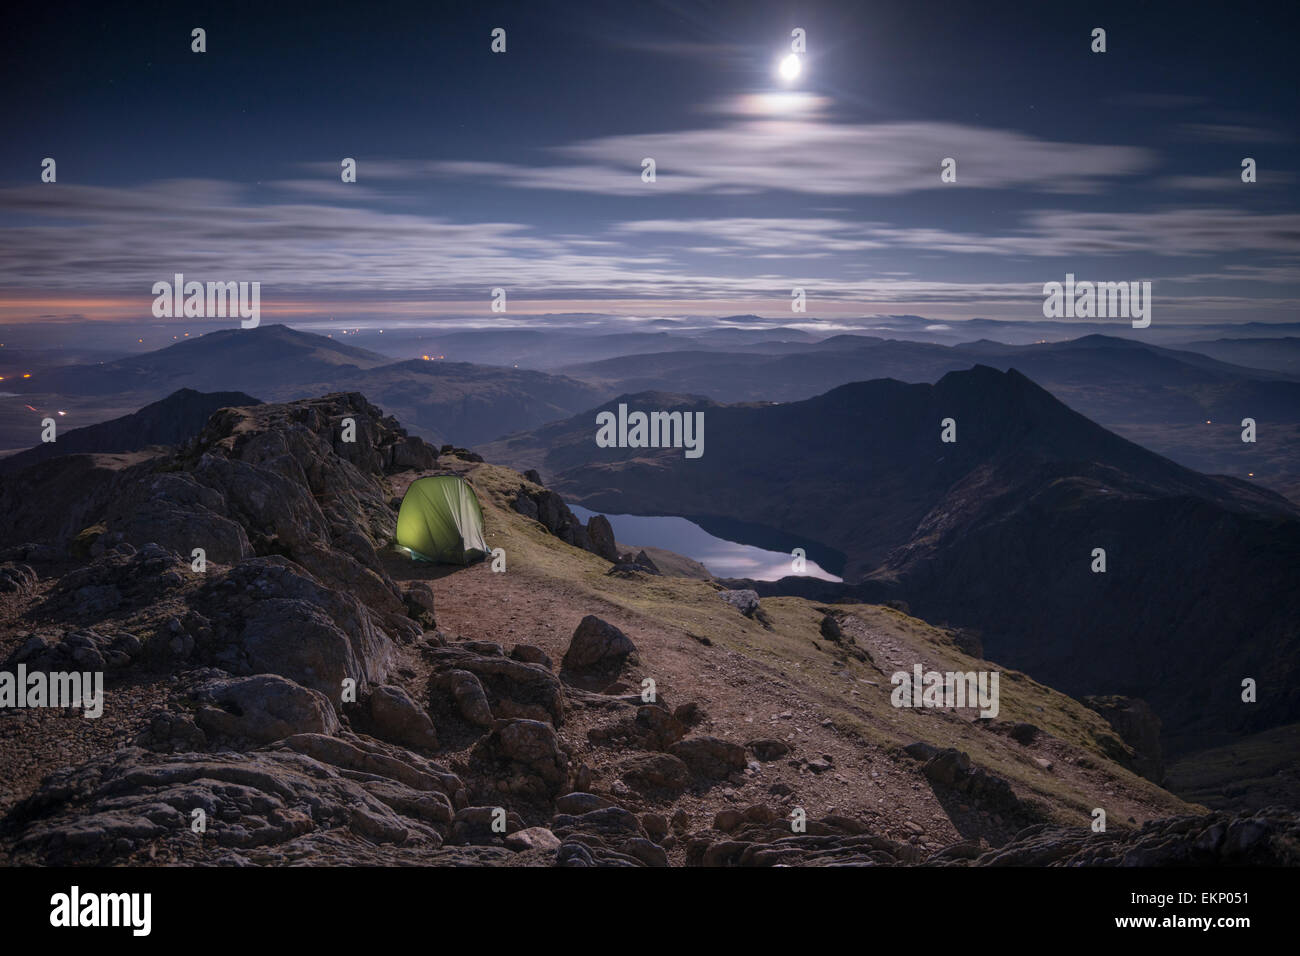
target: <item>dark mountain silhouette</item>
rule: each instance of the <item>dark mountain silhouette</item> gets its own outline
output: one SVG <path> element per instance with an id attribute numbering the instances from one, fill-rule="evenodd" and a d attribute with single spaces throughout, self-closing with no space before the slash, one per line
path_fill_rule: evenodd
<path id="1" fill-rule="evenodd" d="M 574 316 L 538 316 L 542 329 L 516 328 L 443 331 L 432 329 L 406 332 L 399 330 L 384 339 L 385 348 L 397 347 L 401 343 L 443 356 L 448 360 L 500 366 L 518 365 L 532 369 L 552 371 L 563 366 L 635 354 L 700 348 L 731 349 L 795 347 L 795 342 L 814 344 L 817 338 L 797 329 L 769 326 L 752 316 L 735 316 L 720 320 L 724 323 L 744 323 L 737 326 L 694 328 L 670 321 L 645 323 L 634 331 L 608 331 L 615 325 L 573 325 Z"/>
<path id="2" fill-rule="evenodd" d="M 353 370 L 283 389 L 272 389 L 273 397 L 280 401 L 342 388 L 371 395 L 415 433 L 435 443 L 475 444 L 520 429 L 531 428 L 565 417 L 608 396 L 608 390 L 570 378 L 524 369 L 416 359 L 363 370 Z"/>
<path id="3" fill-rule="evenodd" d="M 1300 445 L 1290 437 L 1300 425 L 1300 382 L 1288 373 L 1235 366 L 1194 352 L 1163 348 L 1111 336 L 1090 335 L 1067 342 L 1014 346 L 983 340 L 950 346 L 842 334 L 815 344 L 777 343 L 725 351 L 698 349 L 630 356 L 568 367 L 566 372 L 614 392 L 639 392 L 650 388 L 705 396 L 718 401 L 798 401 L 840 384 L 874 378 L 892 378 L 909 382 L 934 382 L 947 373 L 982 364 L 1005 370 L 1014 366 L 1072 408 L 1135 441 L 1196 470 L 1251 478 L 1272 490 L 1295 497 L 1300 487 Z M 1268 434 L 1254 444 L 1242 444 L 1240 422 L 1249 416 Z"/>
<path id="4" fill-rule="evenodd" d="M 198 434 L 214 412 L 223 407 L 261 404 L 260 400 L 241 392 L 202 393 L 191 389 L 181 389 L 166 398 L 151 404 L 134 413 L 108 421 L 71 430 L 56 436 L 56 441 L 35 446 L 29 450 L 0 460 L 0 471 L 14 472 L 34 463 L 62 455 L 82 453 L 120 453 L 136 451 L 155 445 L 178 445 Z"/>
<path id="5" fill-rule="evenodd" d="M 789 401 L 807 398 L 837 384 L 882 377 L 918 382 L 933 382 L 946 373 L 984 364 L 1004 370 L 1013 366 L 1050 389 L 1090 387 L 1102 390 L 1168 388 L 1185 390 L 1187 398 L 1175 413 L 1194 416 L 1210 408 L 1204 401 L 1226 402 L 1225 390 L 1234 390 L 1232 400 L 1247 404 L 1258 396 L 1291 414 L 1300 416 L 1300 382 L 1284 373 L 1234 365 L 1193 352 L 1169 349 L 1109 336 L 1091 335 L 1065 342 L 1037 345 L 1008 345 L 984 340 L 953 346 L 845 334 L 814 343 L 765 343 L 734 351 L 697 348 L 626 356 L 568 366 L 566 373 L 627 393 L 653 388 L 707 396 L 719 401 Z M 1169 408 L 1151 408 L 1149 401 L 1133 401 L 1124 416 L 1148 421 L 1163 420 Z M 1248 388 L 1248 382 L 1273 385 L 1273 390 Z M 1085 391 L 1079 393 L 1083 401 L 1094 401 Z M 1208 392 L 1213 386 L 1213 395 L 1198 395 L 1197 388 Z M 1200 397 L 1197 408 L 1188 410 L 1191 403 Z M 1119 398 L 1134 398 L 1130 390 Z"/>
<path id="6" fill-rule="evenodd" d="M 1300 561 L 1300 508 L 1248 483 L 1198 474 L 1109 432 L 1064 405 L 1019 372 L 979 367 L 946 375 L 932 387 L 887 380 L 853 383 L 800 403 L 723 406 L 700 399 L 649 393 L 619 397 L 601 408 L 703 409 L 706 423 L 704 457 L 687 461 L 680 450 L 597 448 L 594 410 L 528 435 L 515 436 L 480 449 L 517 467 L 537 467 L 551 484 L 584 506 L 607 512 L 726 517 L 806 537 L 811 558 L 823 544 L 848 555 L 845 577 L 868 599 L 902 598 L 924 619 L 981 628 L 989 654 L 1075 694 L 1119 693 L 1146 697 L 1155 708 L 1175 749 L 1195 734 L 1258 729 L 1297 719 L 1300 702 L 1291 679 L 1300 677 L 1300 601 L 1292 583 Z M 1240 703 L 1240 679 L 1264 674 L 1275 691 L 1252 706 Z M 955 418 L 958 442 L 940 442 L 940 421 Z M 1106 550 L 1107 573 L 1091 572 L 1093 548 Z"/>
<path id="7" fill-rule="evenodd" d="M 167 394 L 181 387 L 202 391 L 241 390 L 262 394 L 270 388 L 339 373 L 347 369 L 371 368 L 391 361 L 385 357 L 327 337 L 298 331 L 278 323 L 251 329 L 227 329 L 192 338 L 157 351 L 99 364 L 64 366 L 49 370 L 39 381 L 31 381 L 30 388 L 72 397 L 138 391 Z"/>
<path id="8" fill-rule="evenodd" d="M 283 325 L 267 325 L 252 329 L 221 330 L 153 352 L 101 364 L 62 366 L 11 386 L 21 396 L 14 401 L 75 410 L 75 421 L 96 420 L 96 409 L 112 397 L 114 407 L 140 407 L 183 387 L 203 391 L 240 390 L 275 402 L 340 390 L 360 390 L 382 402 L 424 438 L 440 443 L 471 444 L 568 416 L 609 396 L 608 389 L 564 377 L 523 369 L 419 359 L 401 362 L 324 336 L 294 330 Z M 38 436 L 38 411 L 13 434 L 26 445 Z"/>

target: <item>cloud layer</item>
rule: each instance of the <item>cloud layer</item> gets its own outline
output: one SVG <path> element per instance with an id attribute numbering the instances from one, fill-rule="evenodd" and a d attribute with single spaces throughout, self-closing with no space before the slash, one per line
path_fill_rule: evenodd
<path id="1" fill-rule="evenodd" d="M 262 281 L 268 299 L 358 296 L 486 302 L 495 286 L 527 299 L 692 301 L 789 300 L 791 288 L 804 287 L 815 302 L 861 303 L 864 309 L 901 303 L 1028 304 L 1041 294 L 1042 282 L 1100 261 L 1118 277 L 1165 279 L 1165 290 L 1230 283 L 1223 294 L 1185 299 L 1186 307 L 1287 303 L 1294 293 L 1300 253 L 1300 214 L 1211 204 L 1104 208 L 1099 204 L 1159 165 L 1159 157 L 1142 147 L 1054 142 L 1018 132 L 939 122 L 843 123 L 829 119 L 824 98 L 786 94 L 736 97 L 706 107 L 717 120 L 703 129 L 592 138 L 545 150 L 537 164 L 472 160 L 362 160 L 358 184 L 341 184 L 337 160 L 302 163 L 298 175 L 251 186 L 207 179 L 169 180 L 130 186 L 46 184 L 0 188 L 0 286 L 12 297 L 17 292 L 139 294 L 144 309 L 152 283 L 181 271 L 191 278 Z M 402 202 L 430 191 L 480 189 L 546 197 L 561 191 L 607 197 L 608 214 L 567 220 L 562 230 L 543 220 L 471 221 L 426 213 L 429 203 Z M 969 216 L 964 230 L 946 212 L 994 190 L 1012 198 L 996 203 L 997 216 Z M 915 213 L 901 197 L 938 190 L 939 212 Z M 735 208 L 769 210 L 783 198 L 808 214 L 734 215 Z M 1180 188 L 1202 190 L 1235 177 L 1184 176 Z M 945 156 L 957 159 L 958 183 L 942 183 L 938 171 Z M 641 182 L 641 159 L 656 159 L 657 182 Z M 644 215 L 656 198 L 671 214 Z M 1198 135 L 1226 135 L 1217 126 Z"/>

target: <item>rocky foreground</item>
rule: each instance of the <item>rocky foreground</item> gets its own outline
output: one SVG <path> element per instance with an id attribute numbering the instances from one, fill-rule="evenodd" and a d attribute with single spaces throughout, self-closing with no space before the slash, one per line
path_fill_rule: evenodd
<path id="1" fill-rule="evenodd" d="M 688 667 L 665 688 L 646 690 L 658 645 L 594 610 L 547 646 L 503 640 L 498 627 L 441 627 L 444 572 L 406 576 L 389 553 L 401 488 L 417 475 L 444 469 L 473 474 L 477 456 L 412 438 L 357 393 L 293 403 L 220 410 L 188 445 L 138 461 L 113 463 L 81 456 L 44 461 L 0 486 L 1 669 L 106 671 L 105 717 L 91 722 L 76 712 L 0 711 L 1 850 L 14 864 L 366 864 L 535 866 L 1008 865 L 1300 864 L 1300 815 L 1277 808 L 1241 817 L 1194 812 L 1148 818 L 1180 803 L 1108 758 L 1138 762 L 1132 749 L 1111 738 L 1092 750 L 1021 721 L 984 722 L 978 752 L 1008 753 L 1046 781 L 1038 792 L 972 761 L 964 748 L 915 740 L 900 747 L 862 732 L 851 751 L 833 747 L 834 720 L 813 721 L 806 735 L 763 728 L 693 696 Z M 646 555 L 620 554 L 603 518 L 582 525 L 536 475 L 514 476 L 506 537 L 533 528 L 557 549 L 580 549 L 606 563 L 611 585 L 652 594 L 658 570 Z M 870 674 L 881 649 L 852 614 L 798 607 L 821 623 L 809 640 L 836 675 Z M 1145 823 L 1116 821 L 1102 834 L 1068 821 L 1042 794 L 1087 778 L 1149 813 Z M 781 625 L 752 593 L 724 593 L 714 603 L 757 640 Z M 847 794 L 890 785 L 870 811 L 818 796 L 832 784 Z M 942 808 L 940 826 L 919 826 L 890 794 L 914 794 L 919 807 Z M 781 717 L 799 722 L 808 702 L 793 698 Z M 708 633 L 691 633 L 697 654 L 716 650 Z M 526 590 L 500 597 L 525 617 Z M 356 443 L 341 442 L 339 422 L 355 419 Z M 1093 729 L 1105 724 L 1071 710 L 1068 720 Z M 958 716 L 949 716 L 954 735 L 971 733 Z M 445 575 L 491 574 L 482 566 Z M 69 505 L 48 505 L 52 489 Z M 880 683 L 855 676 L 855 689 Z"/>

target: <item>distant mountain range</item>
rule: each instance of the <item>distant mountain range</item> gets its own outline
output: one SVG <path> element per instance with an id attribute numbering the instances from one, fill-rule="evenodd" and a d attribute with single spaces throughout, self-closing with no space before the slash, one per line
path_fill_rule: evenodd
<path id="1" fill-rule="evenodd" d="M 1071 409 L 1020 373 L 979 366 L 945 375 L 934 385 L 881 380 L 848 384 L 802 402 L 730 405 L 667 393 L 626 394 L 574 418 L 479 447 L 489 459 L 539 469 L 547 482 L 585 507 L 608 512 L 715 517 L 761 525 L 804 539 L 810 559 L 826 546 L 848 555 L 845 577 L 865 600 L 903 599 L 925 619 L 981 629 L 988 654 L 1076 694 L 1117 693 L 1146 697 L 1166 723 L 1172 748 L 1204 745 L 1207 735 L 1260 729 L 1300 718 L 1300 695 L 1291 689 L 1300 674 L 1300 596 L 1293 584 L 1300 557 L 1300 507 L 1246 482 L 1200 475 L 1109 432 Z M 630 408 L 705 412 L 705 456 L 688 461 L 680 450 L 599 448 L 594 441 L 596 413 L 623 403 Z M 1253 706 L 1241 704 L 1240 683 L 1251 676 L 1275 689 Z M 941 443 L 940 422 L 955 419 L 958 442 Z M 1096 547 L 1106 550 L 1106 573 L 1091 571 Z M 786 590 L 808 590 L 805 582 L 786 580 Z"/>
<path id="2" fill-rule="evenodd" d="M 156 392 L 163 396 L 183 387 L 203 391 L 240 390 L 259 394 L 294 383 L 390 364 L 389 358 L 322 336 L 297 331 L 283 325 L 270 325 L 248 330 L 232 329 L 213 332 L 152 352 L 102 363 L 61 366 L 47 370 L 31 387 L 68 396 L 87 396 L 128 392 Z"/>
<path id="3" fill-rule="evenodd" d="M 202 391 L 239 390 L 273 402 L 339 391 L 361 391 L 407 423 L 412 431 L 435 443 L 471 444 L 564 417 L 607 397 L 607 390 L 565 377 L 528 370 L 419 359 L 399 362 L 328 337 L 297 331 L 281 324 L 217 331 L 150 353 L 97 364 L 60 366 L 12 384 L 20 402 L 47 407 L 32 413 L 13 408 L 25 421 L 20 430 L 11 425 L 1 436 L 9 446 L 34 444 L 39 436 L 38 417 L 50 407 L 76 409 L 73 420 L 94 419 L 106 396 L 112 396 L 114 409 L 130 404 L 137 408 L 185 387 Z"/>
<path id="4" fill-rule="evenodd" d="M 1195 341 L 1187 343 L 1185 348 L 1225 361 L 1256 368 L 1284 372 L 1294 376 L 1300 376 L 1300 337 L 1290 336 L 1275 338 L 1220 339 L 1208 341 Z"/>
<path id="5" fill-rule="evenodd" d="M 1292 373 L 1234 365 L 1193 351 L 1168 349 L 1113 336 L 1091 335 L 1065 342 L 1014 346 L 983 340 L 952 346 L 842 334 L 814 343 L 767 342 L 732 350 L 688 350 L 627 356 L 566 367 L 567 373 L 613 393 L 633 393 L 650 389 L 703 396 L 719 401 L 797 401 L 849 382 L 888 377 L 907 382 L 934 382 L 947 373 L 982 364 L 1005 370 L 1015 367 L 1080 413 L 1191 468 L 1248 478 L 1300 499 L 1300 380 Z M 1259 424 L 1256 444 L 1242 444 L 1240 422 L 1249 416 Z M 1249 358 L 1261 350 L 1242 344 L 1235 353 Z"/>
<path id="6" fill-rule="evenodd" d="M 1078 409 L 1088 415 L 1100 411 L 1123 416 L 1121 420 L 1152 421 L 1260 404 L 1260 417 L 1278 412 L 1300 416 L 1300 376 L 1234 365 L 1193 352 L 1167 349 L 1107 336 L 1093 335 L 1058 343 L 1014 347 L 984 340 L 954 346 L 841 334 L 815 343 L 764 343 L 742 350 L 688 350 L 632 355 L 565 367 L 566 373 L 623 393 L 652 389 L 703 395 L 719 401 L 791 401 L 809 397 L 841 383 L 886 377 L 915 382 L 933 382 L 946 373 L 982 364 L 1003 369 L 1014 367 L 1052 389 L 1067 387 L 1078 402 L 1097 406 Z M 1154 405 L 1128 402 L 1129 394 L 1107 400 L 1116 387 L 1171 390 Z"/>
<path id="7" fill-rule="evenodd" d="M 541 328 L 474 329 L 443 332 L 436 329 L 388 330 L 381 343 L 386 351 L 400 349 L 408 356 L 414 350 L 443 355 L 450 360 L 491 365 L 519 366 L 552 372 L 566 365 L 640 353 L 707 348 L 728 349 L 755 346 L 765 343 L 815 343 L 819 337 L 799 329 L 771 325 L 753 316 L 737 316 L 727 320 L 746 323 L 748 327 L 682 328 L 677 322 L 647 323 L 648 329 L 616 332 L 562 324 L 565 317 L 542 317 Z"/>
<path id="8" fill-rule="evenodd" d="M 213 333 L 145 356 L 46 369 L 12 384 L 17 402 L 41 409 L 9 420 L 30 446 L 51 403 L 71 406 L 69 422 L 126 407 L 130 415 L 61 433 L 57 443 L 11 456 L 0 468 L 8 474 L 57 454 L 130 451 L 183 442 L 200 430 L 215 408 L 341 391 L 362 392 L 431 441 L 478 445 L 490 460 L 540 469 L 553 486 L 583 505 L 613 513 L 665 513 L 695 518 L 708 528 L 772 534 L 759 545 L 794 542 L 844 568 L 847 584 L 838 588 L 801 579 L 754 585 L 761 593 L 801 593 L 820 599 L 902 600 L 926 619 L 981 629 L 989 654 L 1075 694 L 1118 693 L 1147 698 L 1164 720 L 1171 753 L 1300 719 L 1300 701 L 1286 689 L 1297 675 L 1297 599 L 1290 592 L 1300 553 L 1297 506 L 1249 482 L 1199 475 L 1098 426 L 1076 410 L 1088 406 L 1134 430 L 1177 444 L 1184 464 L 1215 434 L 1233 453 L 1284 473 L 1296 451 L 1295 382 L 1285 373 L 1246 368 L 1209 356 L 1103 336 L 1029 347 L 977 341 L 954 347 L 846 335 L 823 341 L 742 334 L 726 349 L 688 349 L 622 357 L 573 368 L 588 380 L 525 369 L 435 360 L 394 361 L 344 342 L 278 326 Z M 690 462 L 681 453 L 596 448 L 595 413 L 621 401 L 635 407 L 706 412 L 705 456 Z M 1240 704 L 1237 676 L 1265 675 L 1272 690 L 1251 707 Z M 620 381 L 698 385 L 712 396 L 661 389 L 614 396 Z M 1237 423 L 1245 413 L 1259 419 L 1262 441 L 1242 447 Z M 836 381 L 876 367 L 923 380 Z M 207 394 L 185 387 L 163 398 L 153 393 L 180 381 L 241 389 Z M 939 421 L 957 420 L 958 443 L 939 442 Z M 94 460 L 60 472 L 73 490 Z M 1049 379 L 1056 398 L 1020 372 L 1027 367 Z M 1107 552 L 1106 574 L 1090 571 L 1094 547 Z"/>
<path id="9" fill-rule="evenodd" d="M 705 396 L 718 401 L 797 401 L 841 384 L 886 377 L 909 382 L 928 382 L 977 364 L 1021 371 L 1080 413 L 1196 471 L 1244 477 L 1300 501 L 1300 374 L 1263 364 L 1287 365 L 1297 353 L 1296 338 L 1240 339 L 1198 343 L 1196 349 L 1171 349 L 1112 335 L 1093 335 L 1051 344 L 1007 345 L 984 339 L 949 345 L 849 334 L 820 339 L 797 328 L 763 325 L 753 316 L 751 326 L 593 334 L 580 328 L 476 330 L 445 333 L 396 329 L 384 346 L 419 347 L 435 358 L 396 360 L 341 340 L 277 325 L 216 331 L 143 355 L 67 365 L 30 353 L 16 352 L 36 370 L 30 379 L 8 376 L 0 393 L 0 449 L 29 448 L 39 441 L 41 419 L 64 410 L 67 424 L 79 426 L 130 413 L 183 387 L 206 391 L 238 390 L 272 402 L 337 391 L 361 391 L 433 443 L 473 445 L 571 416 L 617 394 L 654 390 Z M 1248 416 L 1258 423 L 1257 443 L 1242 443 L 1239 422 Z M 963 324 L 968 335 L 976 327 L 1008 325 L 976 320 Z M 1232 363 L 1228 357 L 1256 362 L 1259 368 Z M 920 318 L 892 317 L 904 327 Z"/>

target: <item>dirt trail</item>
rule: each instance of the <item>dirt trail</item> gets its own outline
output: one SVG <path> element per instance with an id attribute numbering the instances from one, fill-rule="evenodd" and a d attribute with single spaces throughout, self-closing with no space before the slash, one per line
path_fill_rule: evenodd
<path id="1" fill-rule="evenodd" d="M 764 804 L 785 815 L 798 806 L 812 819 L 833 813 L 862 818 L 875 833 L 932 849 L 963 839 L 1000 842 L 1018 827 L 1011 820 L 989 819 L 946 796 L 942 802 L 914 760 L 897 752 L 898 733 L 872 740 L 871 727 L 880 722 L 863 703 L 868 696 L 888 696 L 888 676 L 872 673 L 876 687 L 862 682 L 859 671 L 833 671 L 824 652 L 807 661 L 764 652 L 774 641 L 759 623 L 735 616 L 751 654 L 695 639 L 710 633 L 666 623 L 636 582 L 606 597 L 567 566 L 512 560 L 506 573 L 492 573 L 488 562 L 448 572 L 393 557 L 384 558 L 387 571 L 397 580 L 427 579 L 434 590 L 439 626 L 451 639 L 494 641 L 508 650 L 517 642 L 541 647 L 558 665 L 581 618 L 591 613 L 621 628 L 638 646 L 640 663 L 627 678 L 632 691 L 648 676 L 669 708 L 695 701 L 708 717 L 692 734 L 706 734 L 742 744 L 757 738 L 776 738 L 793 748 L 787 758 L 751 766 L 743 784 L 724 783 L 673 801 L 691 815 L 693 827 L 707 826 L 719 809 Z M 1169 809 L 1152 801 L 1144 781 L 1129 787 L 1109 770 L 1079 759 L 1077 748 L 1044 733 L 1030 748 L 1005 741 L 982 726 L 973 712 L 925 714 L 926 721 L 944 722 L 942 737 L 981 746 L 1006 746 L 1022 766 L 1036 759 L 1051 763 L 1051 770 L 1028 769 L 1046 777 L 1046 788 L 1096 795 L 1117 825 L 1169 814 Z M 610 718 L 600 712 L 577 708 L 559 734 L 594 774 L 593 789 L 619 792 L 613 766 L 627 753 L 589 743 L 586 732 Z M 917 642 L 883 626 L 853 625 L 858 641 L 889 672 L 900 661 L 919 660 Z M 490 545 L 503 544 L 513 555 L 530 554 L 519 539 L 521 517 L 502 508 L 497 489 L 481 490 Z M 860 721 L 856 727 L 837 727 L 845 713 Z M 469 468 L 471 479 L 488 485 L 486 473 Z M 809 606 L 795 599 L 777 599 L 797 606 L 807 615 Z M 569 547 L 549 537 L 548 549 Z M 649 604 L 648 612 L 627 606 Z M 818 639 L 814 628 L 805 640 Z"/>
<path id="2" fill-rule="evenodd" d="M 499 642 L 508 649 L 518 642 L 540 646 L 558 665 L 581 618 L 592 613 L 622 629 L 636 643 L 642 661 L 634 676 L 654 678 L 659 696 L 673 706 L 694 700 L 706 711 L 707 719 L 696 731 L 739 743 L 758 738 L 778 738 L 793 747 L 790 757 L 827 758 L 834 768 L 821 773 L 791 768 L 786 759 L 766 764 L 742 788 L 724 784 L 698 796 L 686 795 L 675 802 L 691 815 L 693 826 L 707 826 L 719 809 L 765 803 L 776 809 L 802 807 L 810 818 L 839 813 L 871 821 L 875 833 L 936 848 L 962 837 L 914 766 L 899 766 L 883 752 L 825 726 L 825 702 L 843 708 L 843 701 L 823 700 L 824 694 L 803 685 L 797 690 L 765 664 L 721 647 L 707 647 L 674 629 L 662 627 L 647 616 L 593 596 L 582 588 L 534 576 L 526 568 L 494 575 L 484 563 L 433 579 L 440 628 L 456 638 Z M 580 712 L 561 729 L 561 737 L 579 752 L 605 788 L 613 783 L 609 769 L 624 753 L 591 747 L 585 733 L 599 721 L 597 715 Z M 399 577 L 403 568 L 390 568 Z"/>

